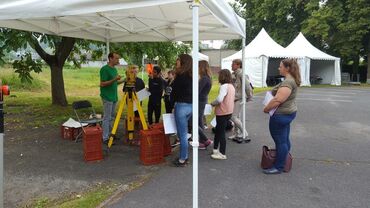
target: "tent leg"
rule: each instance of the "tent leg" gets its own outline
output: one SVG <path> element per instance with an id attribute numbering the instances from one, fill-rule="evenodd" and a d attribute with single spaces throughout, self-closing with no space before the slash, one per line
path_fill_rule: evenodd
<path id="1" fill-rule="evenodd" d="M 192 66 L 193 70 L 192 77 L 193 84 L 192 95 L 193 104 L 192 107 L 193 112 L 192 113 L 192 126 L 193 148 L 193 204 L 193 208 L 198 208 L 198 149 L 199 145 L 198 122 L 198 101 L 199 103 L 198 96 L 198 75 L 199 43 L 199 1 L 193 1 L 192 8 L 192 15 L 193 19 L 192 28 L 193 38 L 192 36 L 193 44 L 193 62 Z"/>
<path id="2" fill-rule="evenodd" d="M 246 93 L 244 89 L 245 89 L 245 70 L 246 66 L 245 59 L 245 47 L 246 39 L 244 38 L 243 37 L 242 42 L 242 77 L 242 112 L 242 129 L 243 139 L 244 139 L 246 134 L 245 130 L 246 126 L 246 116 L 245 111 L 246 111 L 245 107 L 246 101 Z"/>

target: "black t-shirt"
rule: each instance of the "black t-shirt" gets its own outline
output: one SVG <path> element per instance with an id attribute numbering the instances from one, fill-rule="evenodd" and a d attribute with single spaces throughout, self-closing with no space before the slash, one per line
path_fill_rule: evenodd
<path id="1" fill-rule="evenodd" d="M 175 102 L 192 103 L 192 77 L 191 77 L 186 74 L 178 74 L 175 79 L 172 85 L 172 94 Z"/>
<path id="2" fill-rule="evenodd" d="M 136 77 L 135 88 L 136 92 L 137 92 L 145 88 L 145 84 L 143 80 L 140 78 Z"/>
<path id="3" fill-rule="evenodd" d="M 163 93 L 163 87 L 164 89 L 163 83 L 163 79 L 161 78 L 155 78 L 151 79 L 150 77 L 149 82 L 149 92 L 152 94 L 149 97 L 150 100 L 155 101 L 160 101 Z"/>

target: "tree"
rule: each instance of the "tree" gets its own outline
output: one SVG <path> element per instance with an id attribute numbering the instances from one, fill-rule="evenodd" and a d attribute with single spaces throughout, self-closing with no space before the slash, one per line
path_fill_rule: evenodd
<path id="1" fill-rule="evenodd" d="M 353 62 L 354 71 L 357 72 L 360 57 L 367 57 L 368 71 L 368 76 L 370 80 L 370 0 L 305 0 L 239 0 L 233 5 L 235 10 L 247 21 L 247 43 L 256 36 L 263 26 L 275 41 L 284 46 L 291 42 L 298 33 L 302 31 L 310 42 L 317 47 L 331 54 L 341 57 L 342 61 L 347 62 Z M 240 42 L 232 41 L 228 41 L 229 47 L 233 48 L 240 49 Z"/>
<path id="2" fill-rule="evenodd" d="M 82 62 L 86 61 L 86 53 L 91 51 L 94 57 L 102 57 L 105 44 L 101 42 L 85 40 L 68 37 L 60 37 L 51 35 L 8 29 L 4 28 L 0 28 L 0 63 L 3 62 L 4 52 L 15 51 L 21 48 L 26 48 L 29 44 L 49 66 L 51 71 L 51 86 L 52 104 L 63 106 L 68 104 L 65 92 L 63 74 L 63 67 L 66 61 L 72 62 L 75 66 L 79 67 Z M 178 54 L 182 52 L 187 51 L 189 47 L 180 44 L 172 43 L 125 43 L 123 44 L 113 44 L 111 49 L 115 49 L 123 55 L 129 63 L 134 63 L 141 64 L 141 58 L 144 53 L 151 58 L 159 57 L 159 63 L 166 67 L 174 63 Z M 35 64 L 31 57 L 26 57 L 12 66 L 17 67 L 16 71 L 23 81 L 29 81 L 33 78 L 30 75 L 31 71 L 40 72 L 39 64 Z M 52 54 L 46 52 L 42 45 L 45 45 L 52 49 Z M 91 45 L 95 45 L 92 49 Z"/>
<path id="3" fill-rule="evenodd" d="M 353 61 L 353 69 L 354 73 L 358 73 L 359 58 L 367 55 L 369 58 L 370 49 L 369 41 L 370 33 L 370 2 L 367 0 L 333 0 L 329 1 L 311 0 L 307 6 L 306 11 L 313 14 L 308 19 L 304 21 L 304 32 L 316 38 L 321 40 L 321 46 L 334 54 L 338 55 L 346 62 Z M 370 72 L 369 59 L 368 57 L 368 75 Z"/>
<path id="4" fill-rule="evenodd" d="M 186 53 L 190 52 L 190 47 L 186 44 L 179 43 L 173 42 L 140 42 L 136 43 L 132 42 L 133 43 L 116 43 L 112 44 L 112 49 L 117 52 L 127 60 L 131 64 L 133 63 L 141 66 L 142 58 L 145 53 L 148 59 L 152 59 L 158 58 L 158 64 L 163 68 L 171 68 L 174 66 L 176 59 L 179 54 Z"/>
<path id="5" fill-rule="evenodd" d="M 263 27 L 275 41 L 284 46 L 287 46 L 298 34 L 301 30 L 301 24 L 303 20 L 307 18 L 309 14 L 305 10 L 306 1 L 300 0 L 250 0 L 238 0 L 233 6 L 239 15 L 246 19 L 246 44 L 248 44 L 258 33 Z M 240 41 L 227 41 L 231 48 L 240 49 L 241 46 Z"/>

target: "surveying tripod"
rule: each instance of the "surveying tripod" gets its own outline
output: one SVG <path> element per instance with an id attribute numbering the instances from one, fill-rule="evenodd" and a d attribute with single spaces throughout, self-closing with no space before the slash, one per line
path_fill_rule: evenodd
<path id="1" fill-rule="evenodd" d="M 138 99 L 134 85 L 132 85 L 125 83 L 125 85 L 123 89 L 123 96 L 120 102 L 119 101 L 119 106 L 117 114 L 115 120 L 108 143 L 108 148 L 110 148 L 113 143 L 113 140 L 116 133 L 121 116 L 124 108 L 127 102 L 127 129 L 129 140 L 133 140 L 134 128 L 134 102 L 136 105 L 138 110 L 141 123 L 144 130 L 148 129 L 147 125 L 142 108 Z"/>

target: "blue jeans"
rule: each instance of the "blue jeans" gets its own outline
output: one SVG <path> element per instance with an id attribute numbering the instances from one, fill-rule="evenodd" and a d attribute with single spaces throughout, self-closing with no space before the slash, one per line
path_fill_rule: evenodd
<path id="1" fill-rule="evenodd" d="M 187 137 L 188 129 L 188 122 L 190 118 L 192 115 L 192 104 L 190 103 L 184 103 L 176 102 L 175 105 L 174 114 L 175 112 L 175 119 L 177 130 L 177 134 L 180 140 L 180 157 L 178 157 L 182 160 L 186 160 L 188 157 L 188 141 Z"/>
<path id="2" fill-rule="evenodd" d="M 290 124 L 294 119 L 296 116 L 296 112 L 295 112 L 291 114 L 275 114 L 271 117 L 270 118 L 269 125 L 270 133 L 274 141 L 277 153 L 275 162 L 274 163 L 274 167 L 279 170 L 282 171 L 284 168 L 286 160 L 286 158 L 290 150 L 291 146 L 289 137 L 290 133 Z"/>
<path id="3" fill-rule="evenodd" d="M 103 119 L 102 123 L 103 127 L 103 141 L 104 141 L 108 140 L 112 129 L 114 118 L 115 120 L 115 112 L 116 102 L 114 102 L 108 101 L 103 99 Z"/>

